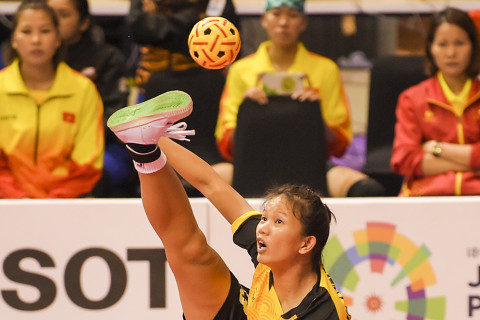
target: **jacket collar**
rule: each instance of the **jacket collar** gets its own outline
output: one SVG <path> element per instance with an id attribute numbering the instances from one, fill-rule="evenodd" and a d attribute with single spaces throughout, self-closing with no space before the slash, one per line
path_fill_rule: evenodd
<path id="1" fill-rule="evenodd" d="M 48 98 L 55 97 L 74 95 L 75 85 L 72 80 L 70 67 L 64 62 L 60 62 L 57 67 L 54 82 L 48 93 Z M 20 70 L 20 63 L 18 59 L 15 59 L 4 71 L 9 81 L 5 83 L 5 87 L 4 89 L 7 94 L 16 94 L 29 95 L 28 89 L 22 77 Z"/>
<path id="2" fill-rule="evenodd" d="M 432 85 L 431 90 L 427 97 L 427 102 L 441 107 L 450 110 L 451 106 L 442 90 L 438 75 L 438 74 L 425 81 L 431 81 Z M 465 108 L 469 107 L 471 105 L 480 99 L 480 80 L 476 77 L 472 79 L 472 85 Z"/>
<path id="3" fill-rule="evenodd" d="M 259 54 L 257 56 L 260 61 L 261 65 L 266 66 L 273 71 L 275 70 L 271 60 L 268 53 L 268 49 L 271 45 L 271 41 L 270 40 L 263 42 L 259 45 L 257 51 Z M 293 64 L 291 65 L 289 69 L 296 69 L 294 70 L 300 69 L 298 65 L 302 65 L 308 58 L 309 53 L 305 47 L 302 42 L 297 42 L 297 50 Z"/>

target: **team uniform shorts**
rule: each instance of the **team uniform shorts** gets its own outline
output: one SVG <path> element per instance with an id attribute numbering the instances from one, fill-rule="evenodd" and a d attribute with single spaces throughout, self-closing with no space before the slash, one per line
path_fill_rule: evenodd
<path id="1" fill-rule="evenodd" d="M 231 278 L 231 283 L 230 287 L 229 292 L 225 301 L 221 308 L 213 320 L 248 320 L 244 312 L 244 308 L 243 304 L 247 302 L 249 289 L 240 284 L 237 278 L 230 272 Z M 186 319 L 184 315 L 183 314 L 183 319 Z"/>
<path id="2" fill-rule="evenodd" d="M 231 283 L 229 292 L 227 297 L 224 303 L 219 311 L 213 320 L 246 320 L 247 318 L 244 312 L 244 306 L 247 302 L 249 289 L 240 284 L 237 278 L 231 273 Z"/>

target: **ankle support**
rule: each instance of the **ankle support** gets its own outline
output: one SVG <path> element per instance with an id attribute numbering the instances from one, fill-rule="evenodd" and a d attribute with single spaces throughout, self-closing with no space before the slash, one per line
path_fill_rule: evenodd
<path id="1" fill-rule="evenodd" d="M 157 144 L 144 145 L 131 143 L 126 144 L 126 148 L 130 155 L 133 160 L 140 163 L 148 163 L 152 162 L 156 160 L 160 157 L 161 152 Z"/>
<path id="2" fill-rule="evenodd" d="M 157 144 L 151 145 L 130 144 L 125 145 L 128 151 L 133 160 L 134 166 L 137 171 L 144 174 L 149 174 L 161 170 L 165 165 L 167 161 L 165 154 L 161 152 L 161 151 Z"/>

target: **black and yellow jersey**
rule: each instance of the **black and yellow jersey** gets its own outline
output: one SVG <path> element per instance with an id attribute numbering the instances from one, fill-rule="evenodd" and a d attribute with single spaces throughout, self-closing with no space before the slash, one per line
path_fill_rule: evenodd
<path id="1" fill-rule="evenodd" d="M 336 289 L 333 281 L 322 266 L 318 272 L 319 276 L 317 282 L 303 300 L 298 306 L 286 312 L 282 309 L 281 305 L 275 290 L 273 273 L 269 267 L 257 262 L 256 227 L 260 221 L 261 213 L 256 211 L 252 211 L 244 214 L 232 224 L 232 230 L 234 234 L 234 242 L 241 247 L 248 251 L 256 268 L 253 278 L 251 287 L 249 291 L 248 302 L 243 306 L 248 320 L 269 320 L 292 319 L 319 320 L 348 320 L 352 317 L 349 315 L 342 296 Z"/>

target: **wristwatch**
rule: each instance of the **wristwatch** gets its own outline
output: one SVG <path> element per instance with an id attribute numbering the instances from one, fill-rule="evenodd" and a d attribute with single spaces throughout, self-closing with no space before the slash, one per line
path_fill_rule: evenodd
<path id="1" fill-rule="evenodd" d="M 440 157 L 441 154 L 443 150 L 443 146 L 441 142 L 435 141 L 433 145 L 432 154 L 435 157 Z"/>

